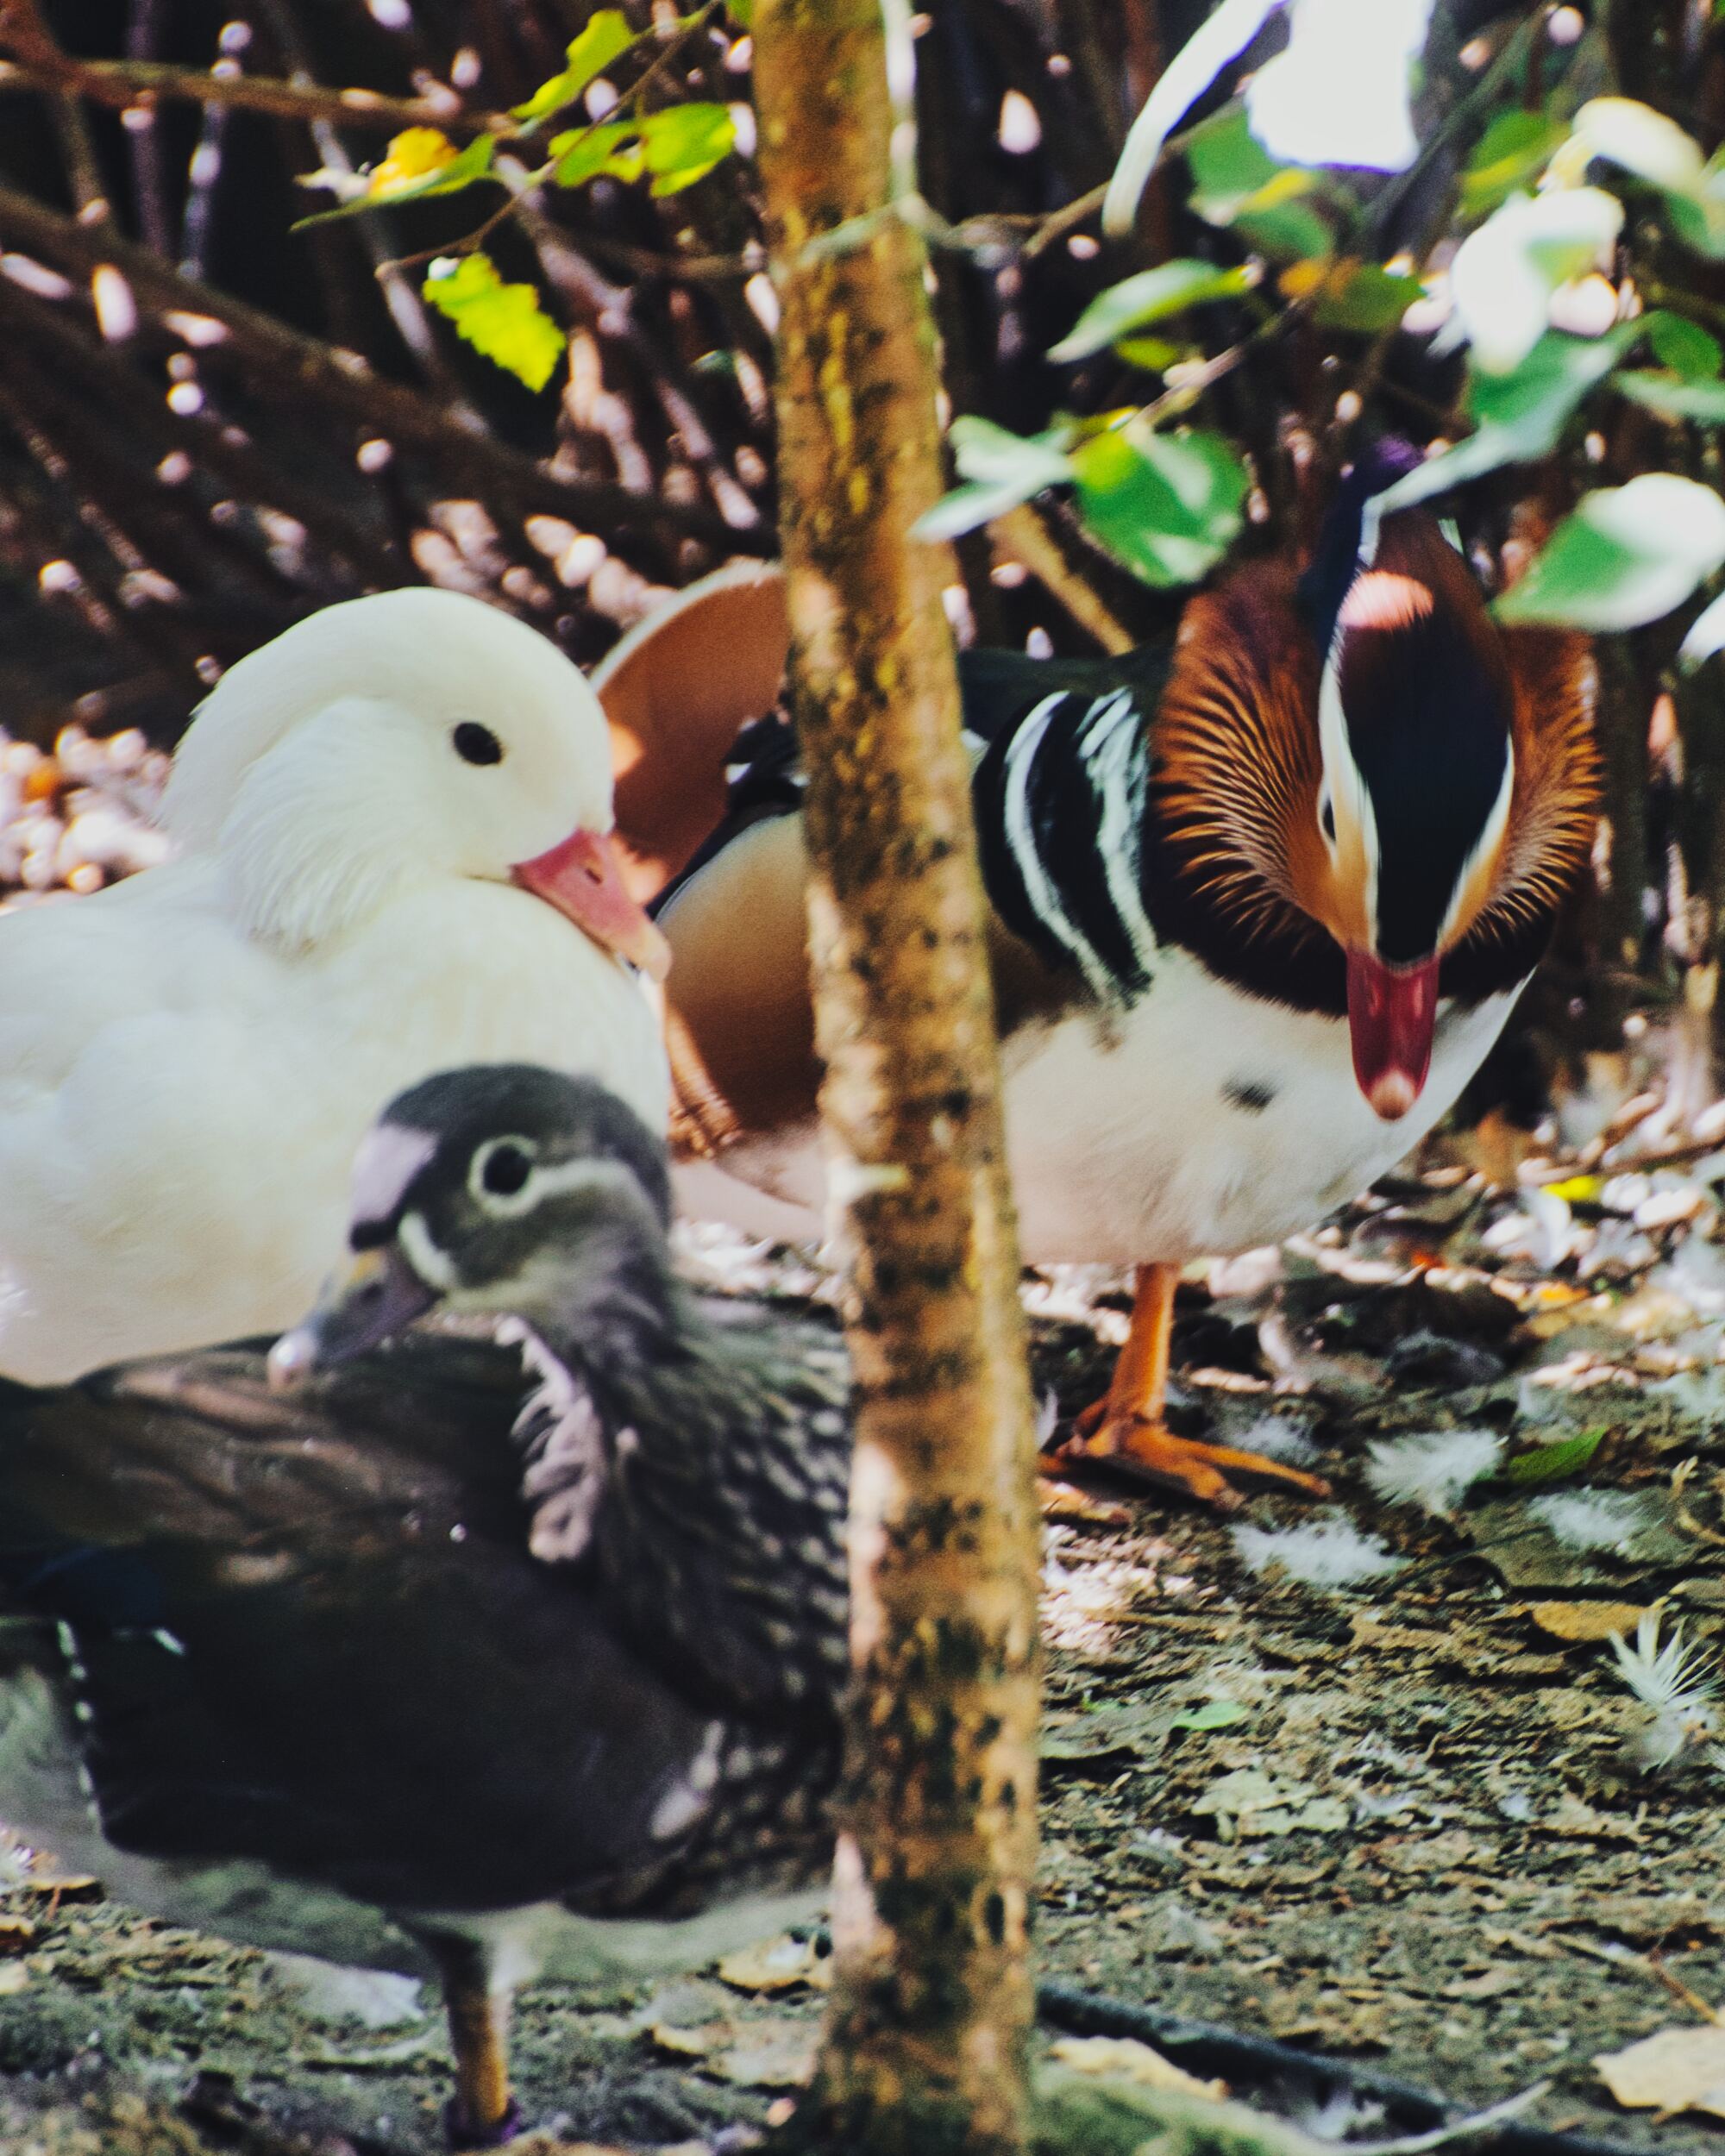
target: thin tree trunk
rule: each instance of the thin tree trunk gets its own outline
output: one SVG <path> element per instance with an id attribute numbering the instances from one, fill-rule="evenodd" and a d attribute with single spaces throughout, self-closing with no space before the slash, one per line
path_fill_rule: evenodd
<path id="1" fill-rule="evenodd" d="M 859 1398 L 852 1521 L 854 1702 L 846 1807 L 836 1868 L 834 1998 L 815 2084 L 794 2131 L 827 2156 L 1007 2156 L 1026 2147 L 1032 1989 L 1026 1943 L 1034 1840 L 1038 1526 L 1013 1219 L 1005 1169 L 983 908 L 943 586 L 957 580 L 950 552 L 913 539 L 912 523 L 941 492 L 934 345 L 920 242 L 889 204 L 908 185 L 908 85 L 890 100 L 881 0 L 758 0 L 754 20 L 761 163 L 781 310 L 777 404 L 795 701 L 807 758 L 812 941 L 833 1182 L 855 1250 L 848 1317 Z M 909 37 L 900 29 L 894 66 L 908 68 Z"/>

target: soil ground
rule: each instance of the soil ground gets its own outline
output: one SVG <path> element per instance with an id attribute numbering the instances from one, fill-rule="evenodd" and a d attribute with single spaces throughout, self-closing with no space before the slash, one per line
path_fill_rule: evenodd
<path id="1" fill-rule="evenodd" d="M 1721 2146 L 1717 2123 L 1624 2112 L 1609 2097 L 1591 2060 L 1661 2029 L 1700 2028 L 1700 2004 L 1725 2001 L 1725 1783 L 1700 1697 L 1677 1760 L 1652 1772 L 1634 1750 L 1652 1719 L 1617 1677 L 1603 1635 L 1659 1603 L 1702 1643 L 1725 1620 L 1720 1556 L 1725 1439 L 1715 1432 L 1716 1326 L 1683 1298 L 1708 1221 L 1646 1232 L 1640 1272 L 1584 1300 L 1572 1276 L 1514 1257 L 1516 1202 L 1448 1173 L 1360 1209 L 1340 1231 L 1226 1269 L 1182 1311 L 1180 1420 L 1284 1445 L 1314 1438 L 1341 1515 L 1404 1566 L 1352 1589 L 1318 1589 L 1247 1564 L 1233 1530 L 1332 1516 L 1295 1496 L 1258 1495 L 1232 1521 L 1116 1485 L 1126 1525 L 1055 1524 L 1048 1541 L 1048 1698 L 1040 1942 L 1044 1974 L 1372 2066 L 1475 2106 L 1550 2081 L 1530 2119 L 1680 2156 Z M 447 2067 L 436 2006 L 386 1984 L 363 2001 L 377 2028 L 288 1983 L 271 1959 L 159 1927 L 113 1903 L 25 1881 L 0 1899 L 0 2149 L 276 2147 L 285 2130 L 317 2148 L 435 2149 Z M 760 2121 L 797 2078 L 820 2009 L 818 1956 L 781 1951 L 781 1965 L 523 1996 L 514 2048 L 528 2114 L 570 2139 L 676 2146 Z M 1503 1436 L 1502 1461 L 1562 1465 L 1550 1446 L 1603 1432 L 1584 1467 L 1551 1484 L 1487 1481 L 1442 1518 L 1377 1495 L 1364 1477 L 1372 1441 L 1452 1426 Z M 1124 1285 L 1070 1274 L 1035 1283 L 1038 1376 L 1070 1407 L 1101 1384 Z M 1577 1551 L 1539 1523 L 1540 1490 L 1631 1493 L 1639 1522 L 1616 1550 Z M 1599 1242 L 1623 1216 L 1581 1202 L 1570 1215 Z M 749 1269 L 800 1291 L 798 1269 L 750 1258 Z"/>

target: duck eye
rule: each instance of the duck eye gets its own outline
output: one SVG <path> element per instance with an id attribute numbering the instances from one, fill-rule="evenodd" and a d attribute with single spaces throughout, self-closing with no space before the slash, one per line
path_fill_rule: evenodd
<path id="1" fill-rule="evenodd" d="M 480 1165 L 479 1181 L 483 1190 L 499 1197 L 511 1197 L 521 1193 L 531 1175 L 532 1163 L 530 1154 L 520 1145 L 505 1140 L 498 1142 L 488 1150 Z"/>
<path id="2" fill-rule="evenodd" d="M 1325 837 L 1333 845 L 1336 838 L 1336 824 L 1333 801 L 1327 795 L 1320 805 L 1320 825 Z"/>
<path id="3" fill-rule="evenodd" d="M 503 747 L 495 733 L 486 726 L 474 722 L 461 722 L 453 730 L 452 741 L 456 752 L 465 761 L 476 766 L 497 765 L 503 760 Z"/>

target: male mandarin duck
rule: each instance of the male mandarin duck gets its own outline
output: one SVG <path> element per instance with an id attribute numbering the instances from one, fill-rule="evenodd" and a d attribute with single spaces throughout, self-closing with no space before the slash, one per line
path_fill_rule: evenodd
<path id="1" fill-rule="evenodd" d="M 450 2136 L 459 2147 L 492 2146 L 518 2125 L 505 2059 L 509 1993 L 527 1975 L 698 1964 L 812 1908 L 829 1865 L 847 1649 L 844 1522 L 850 1431 L 843 1349 L 831 1331 L 750 1300 L 697 1296 L 673 1272 L 664 1141 L 598 1084 L 526 1066 L 443 1073 L 393 1102 L 357 1158 L 346 1269 L 270 1366 L 243 1347 L 127 1364 L 53 1391 L 0 1382 L 0 1608 L 36 1613 L 41 1627 L 0 1682 L 0 1817 L 143 1909 L 246 1941 L 417 1971 L 424 1954 L 443 1977 L 457 2074 Z M 431 1331 L 371 1351 L 430 1309 L 511 1316 L 489 1339 Z"/>
<path id="2" fill-rule="evenodd" d="M 1161 1421 L 1174 1284 L 1183 1263 L 1279 1240 L 1354 1195 L 1412 1149 L 1452 1103 L 1502 1028 L 1591 845 L 1596 782 L 1590 649 L 1573 634 L 1498 629 L 1464 555 L 1422 508 L 1378 516 L 1374 498 L 1412 458 L 1388 444 L 1344 481 L 1305 573 L 1283 558 L 1243 562 L 1189 602 L 1172 648 L 1077 661 L 977 649 L 959 655 L 1001 1038 L 1007 1138 L 1025 1255 L 1033 1262 L 1100 1260 L 1138 1267 L 1132 1327 L 1109 1389 L 1056 1457 L 1104 1457 L 1222 1506 L 1238 1504 L 1230 1470 L 1322 1489 L 1277 1462 L 1178 1438 Z M 782 586 L 775 571 L 743 565 L 706 580 L 637 630 L 592 677 L 614 730 L 620 818 L 637 897 L 664 892 L 675 1131 L 686 1157 L 708 1156 L 689 1202 L 762 1226 L 742 1184 L 813 1213 L 823 1196 L 803 901 L 806 862 L 794 780 L 781 741 L 750 759 L 738 725 L 771 706 L 789 643 Z"/>
<path id="3" fill-rule="evenodd" d="M 478 1056 L 516 1056 L 603 1077 L 657 1128 L 668 1085 L 658 1014 L 627 957 L 658 968 L 663 943 L 618 875 L 607 737 L 600 711 L 578 669 L 526 624 L 458 593 L 407 588 L 326 608 L 233 667 L 199 711 L 177 752 L 162 812 L 178 857 L 98 893 L 7 914 L 0 929 L 0 1371 L 34 1382 L 62 1382 L 104 1363 L 281 1329 L 306 1307 L 341 1238 L 348 1171 L 359 1140 L 385 1101 L 414 1079 Z"/>

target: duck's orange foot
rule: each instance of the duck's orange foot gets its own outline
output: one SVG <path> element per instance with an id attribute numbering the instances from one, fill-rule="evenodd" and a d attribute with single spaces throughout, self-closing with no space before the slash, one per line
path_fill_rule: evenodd
<path id="1" fill-rule="evenodd" d="M 1178 1490 L 1222 1512 L 1236 1511 L 1245 1501 L 1230 1480 L 1231 1474 L 1270 1481 L 1319 1498 L 1330 1495 L 1330 1485 L 1322 1478 L 1256 1452 L 1176 1437 L 1160 1424 L 1138 1416 L 1108 1414 L 1103 1401 L 1080 1418 L 1076 1434 L 1044 1456 L 1044 1472 L 1057 1474 L 1073 1466 L 1105 1463 L 1113 1470 Z"/>

